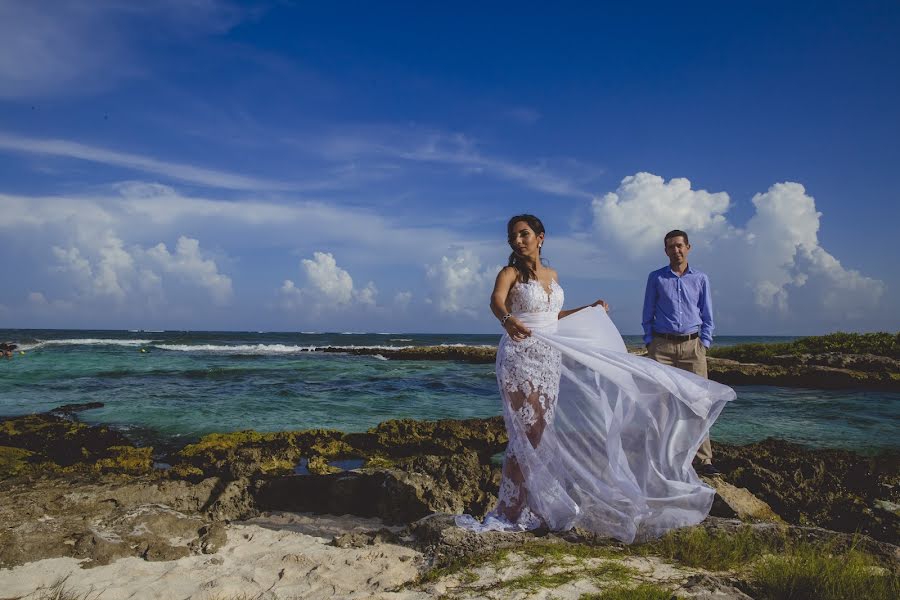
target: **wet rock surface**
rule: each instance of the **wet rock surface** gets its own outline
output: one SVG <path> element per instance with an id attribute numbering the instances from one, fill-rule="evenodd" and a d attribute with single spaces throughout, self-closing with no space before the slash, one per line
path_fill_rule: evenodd
<path id="1" fill-rule="evenodd" d="M 815 450 L 781 440 L 768 439 L 758 443 L 742 446 L 713 443 L 717 467 L 723 472 L 725 480 L 735 486 L 743 487 L 769 505 L 774 512 L 789 523 L 818 526 L 842 532 L 859 532 L 896 545 L 900 539 L 900 515 L 883 508 L 885 502 L 900 503 L 900 453 L 896 452 L 867 456 L 840 450 Z"/>
<path id="2" fill-rule="evenodd" d="M 803 387 L 815 389 L 872 389 L 892 391 L 900 391 L 900 362 L 886 357 L 850 355 L 841 354 L 834 356 L 793 355 L 778 357 L 774 364 L 745 363 L 723 358 L 708 357 L 708 373 L 710 379 L 729 385 L 771 385 L 785 387 Z"/>
<path id="3" fill-rule="evenodd" d="M 825 352 L 817 354 L 810 353 L 781 355 L 766 358 L 766 362 L 744 362 L 712 356 L 708 358 L 710 379 L 729 385 L 774 385 L 788 387 L 805 387 L 823 389 L 874 389 L 900 391 L 900 360 L 887 356 L 838 352 Z M 394 360 L 452 360 L 485 364 L 494 362 L 496 358 L 496 348 L 484 346 L 421 346 L 395 349 L 361 348 L 357 349 L 335 348 L 324 348 L 323 351 L 359 355 L 375 355 Z M 633 347 L 628 349 L 632 354 L 645 355 L 647 351 L 642 347 Z"/>
<path id="4" fill-rule="evenodd" d="M 389 524 L 419 523 L 410 529 L 420 544 L 435 534 L 425 523 L 443 523 L 437 515 L 467 513 L 480 517 L 495 504 L 501 470 L 490 460 L 507 442 L 500 418 L 434 422 L 388 421 L 365 433 L 349 434 L 326 430 L 275 433 L 241 432 L 208 436 L 178 452 L 176 469 L 129 468 L 130 462 L 149 462 L 151 448 L 134 448 L 119 434 L 47 413 L 0 421 L 3 446 L 0 452 L 0 532 L 0 567 L 56 556 L 79 557 L 97 566 L 127 555 L 155 561 L 213 552 L 224 543 L 224 524 L 268 510 L 377 517 Z M 719 492 L 712 515 L 821 527 L 848 535 L 858 532 L 884 543 L 897 545 L 900 497 L 900 461 L 897 454 L 868 457 L 841 451 L 812 450 L 777 439 L 744 446 L 715 445 L 716 463 L 725 476 L 709 481 Z M 351 456 L 367 461 L 363 468 L 326 474 L 295 475 L 294 465 L 303 456 L 326 459 Z M 516 543 L 518 534 L 491 534 L 472 537 L 453 527 L 440 535 L 461 536 L 460 552 L 477 552 L 487 543 Z M 347 539 L 339 543 L 363 543 Z"/>

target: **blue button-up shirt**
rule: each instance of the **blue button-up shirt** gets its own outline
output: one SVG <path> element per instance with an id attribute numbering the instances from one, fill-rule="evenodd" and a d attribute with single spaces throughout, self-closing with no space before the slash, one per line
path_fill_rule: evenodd
<path id="1" fill-rule="evenodd" d="M 686 272 L 680 277 L 673 272 L 670 267 L 666 266 L 650 273 L 647 282 L 644 301 L 642 322 L 645 344 L 650 344 L 654 332 L 684 335 L 698 332 L 702 342 L 708 349 L 712 342 L 712 333 L 714 328 L 709 280 L 705 274 L 688 266 Z"/>

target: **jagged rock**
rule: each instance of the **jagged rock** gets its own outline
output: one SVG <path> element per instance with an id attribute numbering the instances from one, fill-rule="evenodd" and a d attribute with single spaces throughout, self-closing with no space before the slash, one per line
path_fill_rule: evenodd
<path id="1" fill-rule="evenodd" d="M 428 480 L 411 477 L 405 479 L 398 476 L 397 480 L 413 487 L 415 496 L 432 512 L 467 513 L 481 516 L 494 505 L 500 480 L 500 469 L 489 464 L 482 464 L 477 453 L 472 451 L 465 451 L 448 457 L 430 455 L 414 457 L 398 463 L 397 469 L 410 475 L 425 474 Z"/>
<path id="2" fill-rule="evenodd" d="M 900 542 L 900 516 L 888 511 L 873 510 L 876 500 L 900 501 L 900 456 L 896 451 L 875 456 L 864 456 L 841 450 L 815 450 L 780 440 L 768 439 L 758 443 L 742 446 L 715 443 L 716 465 L 724 473 L 726 482 L 746 489 L 770 506 L 775 513 L 790 523 L 817 526 L 844 532 L 860 532 L 894 544 Z"/>
<path id="3" fill-rule="evenodd" d="M 151 560 L 168 560 L 195 552 L 210 551 L 222 543 L 224 530 L 215 526 L 215 520 L 244 518 L 256 515 L 249 480 L 226 482 L 213 478 L 194 484 L 184 481 L 106 475 L 101 478 L 80 475 L 24 480 L 7 479 L 0 484 L 0 568 L 40 559 L 67 556 L 90 558 L 90 565 L 104 564 L 122 556 L 136 556 Z"/>
<path id="4" fill-rule="evenodd" d="M 745 488 L 739 488 L 732 485 L 720 477 L 701 477 L 702 480 L 716 490 L 716 495 L 710 515 L 731 518 L 738 518 L 745 521 L 761 521 L 784 522 L 774 511 L 770 506 L 752 494 Z"/>
<path id="5" fill-rule="evenodd" d="M 65 404 L 50 410 L 49 413 L 63 416 L 87 410 L 102 408 L 105 403 L 97 402 L 89 402 L 85 403 Z"/>
<path id="6" fill-rule="evenodd" d="M 438 513 L 423 518 L 411 524 L 409 530 L 415 541 L 417 547 L 424 553 L 432 557 L 432 566 L 438 568 L 444 567 L 464 557 L 489 553 L 506 548 L 513 548 L 536 539 L 532 532 L 492 532 L 476 533 L 456 526 L 454 515 Z"/>
<path id="7" fill-rule="evenodd" d="M 133 554 L 132 548 L 121 540 L 111 541 L 96 533 L 86 533 L 77 538 L 73 546 L 73 557 L 87 559 L 83 567 L 90 567 L 104 565 Z"/>
<path id="8" fill-rule="evenodd" d="M 679 593 L 687 593 L 692 600 L 754 600 L 745 593 L 738 587 L 743 583 L 735 579 L 707 574 L 690 575 L 687 580 L 679 589 Z"/>
<path id="9" fill-rule="evenodd" d="M 113 448 L 133 447 L 124 436 L 103 426 L 91 426 L 50 414 L 36 414 L 0 419 L 0 446 L 12 447 L 27 450 L 34 454 L 27 458 L 30 464 L 48 462 L 60 467 L 69 467 L 77 464 L 90 465 L 101 459 L 113 459 L 120 454 L 121 450 L 109 450 Z"/>
<path id="10" fill-rule="evenodd" d="M 821 365 L 791 356 L 783 358 L 782 364 L 769 364 L 743 363 L 729 359 L 708 357 L 708 374 L 710 379 L 728 385 L 770 385 L 786 387 L 804 387 L 820 389 L 863 389 L 900 390 L 900 373 L 895 371 L 881 370 L 870 371 Z M 847 360 L 845 364 L 860 366 Z"/>
<path id="11" fill-rule="evenodd" d="M 474 363 L 493 363 L 496 359 L 496 348 L 491 346 L 416 346 L 410 347 L 393 349 L 383 348 L 361 348 L 329 347 L 319 348 L 321 352 L 360 355 L 379 355 L 387 359 L 404 360 L 453 360 Z"/>
<path id="12" fill-rule="evenodd" d="M 224 524 L 217 522 L 201 527 L 198 531 L 199 536 L 192 548 L 204 554 L 213 554 L 227 542 L 227 533 Z"/>
<path id="13" fill-rule="evenodd" d="M 450 455 L 467 450 L 476 452 L 486 463 L 490 456 L 503 450 L 508 442 L 507 434 L 501 416 L 485 419 L 422 421 L 407 419 L 386 421 L 365 433 L 344 435 L 345 441 L 356 449 L 366 454 L 385 456 L 395 458 L 422 455 Z"/>
<path id="14" fill-rule="evenodd" d="M 290 476 L 261 481 L 257 497 L 259 507 L 263 510 L 305 511 L 380 517 L 390 523 L 408 523 L 436 511 L 468 512 L 480 515 L 495 502 L 494 494 L 499 484 L 499 469 L 480 463 L 476 452 L 464 452 L 448 457 L 426 456 L 401 461 L 395 468 L 342 473 L 320 476 Z"/>
<path id="15" fill-rule="evenodd" d="M 200 471 L 207 476 L 223 476 L 234 479 L 261 474 L 275 474 L 292 472 L 300 457 L 302 450 L 296 443 L 296 435 L 291 432 L 261 433 L 254 431 L 240 431 L 223 434 L 209 434 L 196 443 L 186 446 L 176 454 L 176 460 L 189 466 L 175 465 L 182 472 L 191 472 L 190 466 Z"/>

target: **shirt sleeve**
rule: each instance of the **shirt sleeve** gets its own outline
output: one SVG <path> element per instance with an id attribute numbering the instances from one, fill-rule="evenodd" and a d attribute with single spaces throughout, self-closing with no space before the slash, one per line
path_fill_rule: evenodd
<path id="1" fill-rule="evenodd" d="M 649 345 L 653 338 L 652 331 L 652 326 L 655 312 L 657 297 L 657 284 L 655 275 L 652 271 L 648 277 L 645 292 L 642 316 L 643 340 L 645 345 Z"/>
<path id="2" fill-rule="evenodd" d="M 704 275 L 701 287 L 699 301 L 699 305 L 701 321 L 700 336 L 701 341 L 705 347 L 709 348 L 711 346 L 713 337 L 712 335 L 714 328 L 712 303 L 711 298 L 709 279 Z"/>

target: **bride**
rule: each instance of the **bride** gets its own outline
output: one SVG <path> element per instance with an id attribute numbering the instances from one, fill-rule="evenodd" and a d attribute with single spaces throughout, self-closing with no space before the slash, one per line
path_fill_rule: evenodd
<path id="1" fill-rule="evenodd" d="M 509 442 L 506 450 L 497 506 L 480 522 L 468 515 L 457 516 L 458 525 L 476 531 L 518 531 L 545 527 L 562 531 L 577 526 L 627 542 L 656 537 L 672 529 L 698 523 L 707 517 L 715 492 L 699 480 L 690 462 L 722 408 L 736 396 L 730 388 L 689 373 L 629 354 L 603 302 L 563 311 L 564 293 L 555 271 L 540 263 L 545 233 L 541 220 L 531 215 L 517 215 L 508 221 L 508 241 L 513 251 L 508 265 L 498 274 L 490 305 L 505 331 L 498 348 L 496 368 Z"/>

